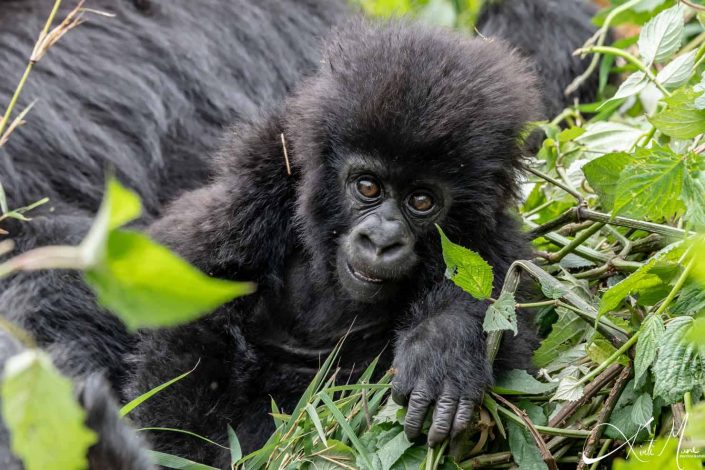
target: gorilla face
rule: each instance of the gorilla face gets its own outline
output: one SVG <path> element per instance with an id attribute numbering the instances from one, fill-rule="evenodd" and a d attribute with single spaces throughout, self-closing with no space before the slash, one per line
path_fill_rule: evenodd
<path id="1" fill-rule="evenodd" d="M 403 23 L 386 23 L 384 27 L 364 22 L 350 24 L 333 40 L 317 73 L 302 84 L 287 105 L 285 130 L 291 146 L 294 168 L 302 177 L 297 187 L 296 218 L 300 237 L 312 261 L 312 276 L 321 282 L 336 281 L 355 301 L 376 302 L 413 293 L 412 281 L 438 277 L 441 267 L 440 244 L 433 224 L 438 224 L 459 242 L 473 247 L 494 229 L 494 222 L 516 195 L 516 180 L 522 159 L 521 133 L 526 123 L 538 115 L 535 82 L 528 66 L 500 43 L 469 39 L 431 28 L 408 27 Z"/>
<path id="2" fill-rule="evenodd" d="M 368 163 L 370 159 L 354 159 L 341 177 L 342 190 L 348 203 L 349 230 L 340 235 L 336 260 L 337 273 L 341 285 L 353 299 L 364 302 L 374 302 L 388 298 L 398 290 L 402 281 L 411 277 L 420 262 L 415 249 L 419 235 L 432 228 L 445 212 L 448 197 L 445 185 L 437 182 L 414 179 L 406 181 L 402 178 L 395 178 L 380 162 Z"/>

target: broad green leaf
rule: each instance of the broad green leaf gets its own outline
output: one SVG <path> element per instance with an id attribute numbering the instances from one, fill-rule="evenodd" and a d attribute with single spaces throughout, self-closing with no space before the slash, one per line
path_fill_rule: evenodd
<path id="1" fill-rule="evenodd" d="M 643 219 L 660 220 L 667 219 L 683 211 L 683 204 L 679 199 L 682 191 L 684 174 L 686 170 L 684 159 L 667 148 L 659 147 L 638 152 L 636 161 L 626 166 L 621 174 L 615 194 L 613 215 L 623 215 Z"/>
<path id="2" fill-rule="evenodd" d="M 649 120 L 655 127 L 668 136 L 680 139 L 691 139 L 705 132 L 705 110 L 697 108 L 696 103 L 699 93 L 682 89 L 674 92 L 671 97 L 663 98 L 668 107 L 654 116 Z"/>
<path id="3" fill-rule="evenodd" d="M 635 405 L 641 394 L 635 387 L 635 380 L 630 380 L 626 385 L 619 398 L 610 417 L 609 422 L 610 426 L 605 427 L 604 436 L 613 439 L 625 440 L 629 438 L 635 438 L 638 443 L 649 437 L 648 428 L 644 428 L 643 423 L 639 424 L 635 423 L 633 416 L 642 412 L 640 411 L 634 411 Z"/>
<path id="4" fill-rule="evenodd" d="M 620 282 L 616 284 L 607 290 L 600 301 L 599 312 L 600 315 L 615 310 L 626 297 L 630 295 L 645 291 L 661 284 L 661 280 L 657 275 L 650 272 L 652 268 L 656 265 L 657 260 L 653 257 L 651 260 L 636 271 Z"/>
<path id="5" fill-rule="evenodd" d="M 558 356 L 574 346 L 584 334 L 584 322 L 574 313 L 565 309 L 560 308 L 556 310 L 559 316 L 558 321 L 554 324 L 551 333 L 541 343 L 538 349 L 534 352 L 533 361 L 537 367 L 541 368 L 545 367 L 555 360 Z"/>
<path id="6" fill-rule="evenodd" d="M 10 358 L 5 365 L 4 375 L 2 383 L 2 413 L 3 419 L 10 432 L 12 452 L 21 458 L 27 470 L 75 470 L 87 468 L 87 454 L 89 447 L 98 440 L 94 432 L 84 426 L 85 414 L 75 399 L 71 382 L 57 371 L 46 354 L 35 350 L 28 350 Z"/>
<path id="7" fill-rule="evenodd" d="M 406 450 L 406 451 L 396 463 L 392 466 L 390 470 L 419 470 L 424 467 L 421 466 L 425 459 L 427 452 L 425 447 L 415 446 Z"/>
<path id="8" fill-rule="evenodd" d="M 437 226 L 441 239 L 444 260 L 446 265 L 446 276 L 462 289 L 474 297 L 481 300 L 489 298 L 492 292 L 493 278 L 493 271 L 491 266 L 478 254 L 468 249 L 453 243 L 448 239 L 440 227 Z"/>
<path id="9" fill-rule="evenodd" d="M 639 128 L 616 122 L 607 122 L 601 121 L 586 126 L 586 132 L 575 140 L 577 142 L 585 146 L 588 151 L 601 154 L 612 152 L 628 151 L 637 140 L 643 135 L 645 131 Z"/>
<path id="10" fill-rule="evenodd" d="M 554 395 L 551 399 L 551 401 L 559 400 L 562 401 L 575 401 L 581 398 L 584 392 L 584 386 L 580 384 L 578 378 L 571 375 L 567 375 L 561 379 Z"/>
<path id="11" fill-rule="evenodd" d="M 628 77 L 620 86 L 614 96 L 607 100 L 602 104 L 601 108 L 611 101 L 628 97 L 633 96 L 641 92 L 649 84 L 649 80 L 644 72 L 635 72 Z"/>
<path id="12" fill-rule="evenodd" d="M 693 319 L 689 317 L 678 317 L 673 319 L 667 324 L 653 369 L 655 377 L 654 396 L 660 396 L 669 405 L 682 400 L 685 392 L 693 391 L 701 386 L 703 378 L 702 360 L 697 346 L 684 340 L 693 323 Z"/>
<path id="13" fill-rule="evenodd" d="M 554 283 L 548 283 L 543 279 L 539 279 L 541 287 L 542 293 L 549 299 L 559 299 L 565 295 L 569 292 L 568 288 L 562 285 Z"/>
<path id="14" fill-rule="evenodd" d="M 96 292 L 100 303 L 115 313 L 131 329 L 143 327 L 170 326 L 194 320 L 236 297 L 251 293 L 254 288 L 252 284 L 231 282 L 208 277 L 167 249 L 157 244 L 144 235 L 135 232 L 114 230 L 109 234 L 104 261 L 85 272 L 85 280 Z"/>
<path id="15" fill-rule="evenodd" d="M 581 127 L 571 127 L 560 132 L 557 138 L 559 142 L 564 143 L 571 141 L 583 135 L 587 131 Z"/>
<path id="16" fill-rule="evenodd" d="M 90 267 L 95 265 L 102 261 L 105 255 L 105 247 L 110 231 L 116 229 L 140 216 L 141 212 L 141 204 L 137 195 L 123 186 L 115 178 L 111 178 L 107 181 L 105 194 L 97 215 L 89 232 L 81 244 L 81 252 L 86 261 L 86 265 Z"/>
<path id="17" fill-rule="evenodd" d="M 377 456 L 379 457 L 383 470 L 390 470 L 392 467 L 413 444 L 407 438 L 405 433 L 402 429 L 395 437 L 380 447 L 377 451 Z"/>
<path id="18" fill-rule="evenodd" d="M 679 50 L 681 43 L 684 25 L 683 11 L 678 4 L 676 6 L 663 11 L 647 23 L 641 30 L 638 42 L 639 51 L 643 61 L 647 67 L 652 65 L 655 62 L 663 62 Z"/>
<path id="19" fill-rule="evenodd" d="M 483 323 L 483 330 L 486 332 L 508 330 L 512 330 L 516 336 L 518 330 L 516 312 L 516 302 L 514 296 L 511 292 L 503 292 L 497 300 L 488 307 Z"/>
<path id="20" fill-rule="evenodd" d="M 587 351 L 588 357 L 596 364 L 600 364 L 604 362 L 616 352 L 616 348 L 607 340 L 599 335 L 596 335 L 592 341 L 588 344 Z M 620 355 L 617 362 L 626 366 L 629 362 L 628 357 L 624 355 Z"/>
<path id="21" fill-rule="evenodd" d="M 556 383 L 547 383 L 541 382 L 524 370 L 514 369 L 501 374 L 498 378 L 494 387 L 494 391 L 500 394 L 505 395 L 540 394 L 545 393 L 558 387 Z"/>
<path id="22" fill-rule="evenodd" d="M 687 83 L 693 72 L 697 51 L 692 51 L 678 57 L 666 65 L 656 76 L 656 80 L 664 86 L 669 89 L 677 88 Z"/>
<path id="23" fill-rule="evenodd" d="M 647 373 L 648 369 L 656 358 L 657 350 L 664 333 L 665 329 L 663 321 L 660 316 L 651 315 L 644 320 L 643 330 L 637 341 L 635 358 L 634 362 L 635 376 L 635 382 L 638 387 L 641 384 Z"/>
<path id="24" fill-rule="evenodd" d="M 507 426 L 508 434 L 508 443 L 513 459 L 519 470 L 547 470 L 547 466 L 543 460 L 540 452 L 535 442 L 528 431 L 523 427 L 513 422 L 509 422 Z"/>
<path id="25" fill-rule="evenodd" d="M 642 393 L 637 399 L 632 408 L 631 415 L 632 422 L 638 426 L 643 426 L 653 417 L 653 402 L 651 396 L 647 393 Z"/>
<path id="26" fill-rule="evenodd" d="M 589 162 L 581 168 L 589 184 L 599 196 L 602 207 L 608 210 L 612 210 L 614 203 L 614 199 L 620 175 L 623 170 L 634 159 L 628 154 L 621 151 L 616 153 L 610 153 Z"/>
<path id="27" fill-rule="evenodd" d="M 705 229 L 705 172 L 699 171 L 692 174 L 688 172 L 684 173 L 683 192 L 683 199 L 686 209 L 685 220 L 689 227 L 699 230 Z"/>

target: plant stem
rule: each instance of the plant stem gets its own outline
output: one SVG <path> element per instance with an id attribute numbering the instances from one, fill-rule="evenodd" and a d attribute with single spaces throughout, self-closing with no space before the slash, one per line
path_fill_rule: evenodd
<path id="1" fill-rule="evenodd" d="M 601 425 L 608 421 L 625 386 L 631 375 L 631 365 L 623 369 L 608 396 L 599 415 L 598 420 L 585 443 L 583 451 L 583 456 L 589 456 L 593 454 L 600 438 L 605 428 Z M 576 469 L 577 470 L 584 470 L 587 465 L 582 457 Z"/>
<path id="2" fill-rule="evenodd" d="M 657 315 L 661 315 L 666 309 L 670 304 L 683 286 L 695 264 L 695 258 L 692 258 L 688 263 L 676 282 L 671 290 L 663 302 L 659 307 L 654 314 Z"/>
<path id="3" fill-rule="evenodd" d="M 639 330 L 626 342 L 609 357 L 589 373 L 580 379 L 577 383 L 580 384 L 584 384 L 592 380 L 616 361 L 620 356 L 628 351 L 636 342 L 642 330 Z"/>
<path id="4" fill-rule="evenodd" d="M 671 93 L 662 86 L 657 80 L 650 69 L 643 64 L 640 60 L 628 52 L 619 48 L 604 46 L 592 46 L 586 48 L 580 49 L 581 52 L 598 53 L 614 55 L 624 58 L 628 62 L 635 66 L 646 75 L 646 76 L 665 96 L 670 97 Z"/>
<path id="5" fill-rule="evenodd" d="M 582 244 L 606 224 L 602 222 L 598 222 L 581 232 L 571 241 L 557 252 L 553 253 L 549 256 L 549 261 L 554 263 L 559 261 L 571 252 L 575 251 L 577 247 L 582 246 Z"/>
<path id="6" fill-rule="evenodd" d="M 10 119 L 13 110 L 18 100 L 22 90 L 35 63 L 34 59 L 30 59 L 6 110 L 0 123 L 0 135 L 1 137 Z M 60 6 L 62 0 L 56 0 L 50 14 L 38 39 L 37 44 L 47 35 Z"/>

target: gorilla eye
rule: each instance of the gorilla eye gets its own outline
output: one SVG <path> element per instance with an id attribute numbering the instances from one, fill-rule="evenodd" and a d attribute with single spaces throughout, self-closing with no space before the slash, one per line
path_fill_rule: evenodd
<path id="1" fill-rule="evenodd" d="M 423 192 L 417 192 L 410 195 L 408 202 L 408 204 L 413 211 L 419 213 L 426 213 L 432 210 L 435 204 L 433 198 L 429 193 Z"/>
<path id="2" fill-rule="evenodd" d="M 370 177 L 360 177 L 356 182 L 356 189 L 358 193 L 367 199 L 375 199 L 381 195 L 381 189 L 379 183 Z"/>

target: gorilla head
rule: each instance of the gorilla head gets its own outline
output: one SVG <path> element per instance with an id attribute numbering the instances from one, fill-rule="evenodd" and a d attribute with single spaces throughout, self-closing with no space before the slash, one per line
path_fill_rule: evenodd
<path id="1" fill-rule="evenodd" d="M 355 301 L 374 302 L 390 297 L 415 271 L 421 260 L 428 259 L 427 252 L 436 236 L 435 223 L 456 234 L 491 234 L 496 215 L 513 199 L 521 154 L 520 136 L 526 123 L 539 117 L 538 94 L 529 67 L 502 44 L 400 22 L 382 27 L 359 20 L 345 27 L 330 41 L 319 73 L 305 83 L 290 103 L 286 118 L 295 165 L 302 170 L 302 182 L 298 192 L 297 219 L 307 248 L 321 270 L 334 271 L 342 287 Z M 326 265 L 326 260 L 335 260 L 335 266 Z"/>

